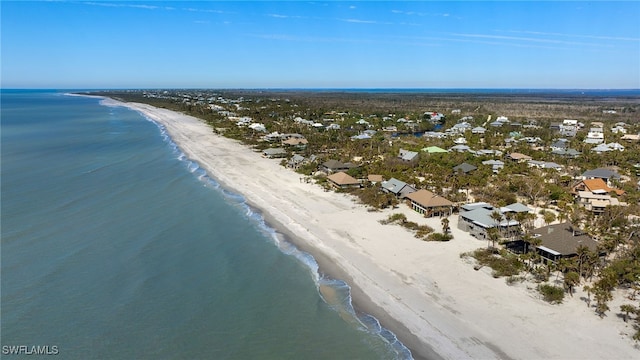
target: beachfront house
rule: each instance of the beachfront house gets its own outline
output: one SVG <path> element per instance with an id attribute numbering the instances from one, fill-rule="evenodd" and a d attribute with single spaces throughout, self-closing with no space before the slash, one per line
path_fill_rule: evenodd
<path id="1" fill-rule="evenodd" d="M 287 153 L 285 149 L 281 148 L 268 148 L 262 151 L 262 155 L 267 158 L 279 158 L 286 157 Z"/>
<path id="2" fill-rule="evenodd" d="M 287 167 L 296 170 L 305 163 L 305 158 L 302 156 L 298 154 L 294 154 L 289 160 L 287 163 Z"/>
<path id="3" fill-rule="evenodd" d="M 394 178 L 387 181 L 383 181 L 381 184 L 381 189 L 385 192 L 390 193 L 394 195 L 398 198 L 404 198 L 409 194 L 416 191 L 416 189 L 410 185 L 404 182 Z"/>
<path id="4" fill-rule="evenodd" d="M 587 235 L 567 222 L 563 223 L 555 224 L 539 228 L 532 231 L 533 236 L 541 240 L 541 245 L 537 246 L 538 253 L 543 257 L 554 262 L 564 258 L 568 258 L 576 256 L 578 247 L 583 246 L 587 247 L 590 251 L 597 251 L 597 242 Z"/>
<path id="5" fill-rule="evenodd" d="M 410 193 L 405 198 L 409 200 L 411 208 L 415 211 L 427 217 L 438 216 L 449 216 L 453 210 L 453 203 L 447 199 L 424 189 L 420 189 L 420 190 Z"/>
<path id="6" fill-rule="evenodd" d="M 460 207 L 460 212 L 457 226 L 461 230 L 469 232 L 472 236 L 485 241 L 488 237 L 488 230 L 494 228 L 498 228 L 500 234 L 507 236 L 520 233 L 520 223 L 512 218 L 511 211 L 504 211 L 489 204 L 484 202 L 466 204 Z M 500 215 L 500 219 L 493 219 L 492 215 L 494 212 Z"/>
<path id="7" fill-rule="evenodd" d="M 327 179 L 331 185 L 335 188 L 339 189 L 358 188 L 361 186 L 360 182 L 356 179 L 352 177 L 344 172 L 338 172 L 328 176 Z"/>

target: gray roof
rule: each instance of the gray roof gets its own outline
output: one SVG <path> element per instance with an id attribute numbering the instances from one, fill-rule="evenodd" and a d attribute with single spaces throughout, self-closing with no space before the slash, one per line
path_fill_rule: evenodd
<path id="1" fill-rule="evenodd" d="M 562 149 L 566 149 L 568 145 L 568 141 L 565 139 L 559 139 L 550 145 L 550 147 L 555 148 Z"/>
<path id="2" fill-rule="evenodd" d="M 585 235 L 579 231 L 573 232 L 569 223 L 562 223 L 548 226 L 533 230 L 533 232 L 542 242 L 541 250 L 545 250 L 549 249 L 565 256 L 576 254 L 576 250 L 578 246 L 583 245 L 587 247 L 592 251 L 597 250 L 597 242 L 587 235 Z"/>
<path id="3" fill-rule="evenodd" d="M 400 154 L 399 156 L 402 160 L 407 161 L 411 161 L 418 157 L 418 152 L 411 151 L 402 149 L 400 149 Z"/>
<path id="4" fill-rule="evenodd" d="M 557 149 L 552 151 L 552 154 L 563 156 L 575 157 L 580 155 L 581 154 L 579 151 L 569 148 L 571 149 Z"/>
<path id="5" fill-rule="evenodd" d="M 497 210 L 489 209 L 483 207 L 479 207 L 475 209 L 470 211 L 460 213 L 459 216 L 472 222 L 475 224 L 484 228 L 492 228 L 496 226 L 496 222 L 491 218 L 491 214 Z M 502 227 L 510 226 L 514 226 L 519 224 L 519 222 L 515 220 L 506 220 L 503 216 L 503 220 L 498 225 Z"/>
<path id="6" fill-rule="evenodd" d="M 389 179 L 391 180 L 381 182 L 381 186 L 383 189 L 396 195 L 406 195 L 417 190 L 404 182 L 394 178 Z"/>
<path id="7" fill-rule="evenodd" d="M 527 212 L 532 211 L 534 210 L 529 208 L 525 205 L 520 203 L 515 203 L 506 206 L 500 209 L 504 212 L 510 211 L 517 212 Z"/>
<path id="8" fill-rule="evenodd" d="M 454 171 L 461 171 L 465 173 L 467 173 L 477 169 L 477 167 L 472 165 L 465 162 L 453 168 Z"/>
<path id="9" fill-rule="evenodd" d="M 465 204 L 460 207 L 462 210 L 469 211 L 479 208 L 482 208 L 493 209 L 493 206 L 485 202 L 477 202 L 473 203 Z"/>
<path id="10" fill-rule="evenodd" d="M 619 179 L 622 177 L 618 173 L 609 169 L 603 168 L 597 168 L 597 169 L 585 171 L 582 175 L 582 177 L 589 179 L 589 178 L 614 179 Z"/>
<path id="11" fill-rule="evenodd" d="M 322 165 L 328 169 L 333 170 L 338 170 L 349 169 L 353 167 L 355 167 L 356 166 L 350 163 L 343 163 L 339 161 L 332 159 L 323 163 Z"/>
<path id="12" fill-rule="evenodd" d="M 497 160 L 491 159 L 493 160 L 487 160 L 482 162 L 483 165 L 502 166 L 506 165 L 505 164 L 505 163 L 499 160 Z"/>
<path id="13" fill-rule="evenodd" d="M 470 149 L 470 147 L 466 145 L 455 145 L 448 150 L 453 151 L 457 151 L 462 152 L 471 150 Z"/>
<path id="14" fill-rule="evenodd" d="M 263 154 L 268 155 L 277 155 L 286 154 L 286 150 L 285 150 L 282 148 L 268 148 L 264 150 L 263 149 Z"/>

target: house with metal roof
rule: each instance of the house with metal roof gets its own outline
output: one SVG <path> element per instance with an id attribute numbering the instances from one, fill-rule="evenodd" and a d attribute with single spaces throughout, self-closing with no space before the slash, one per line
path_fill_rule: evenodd
<path id="1" fill-rule="evenodd" d="M 430 146 L 422 149 L 422 151 L 426 152 L 430 154 L 435 153 L 447 153 L 448 151 L 439 147 L 435 146 Z"/>
<path id="2" fill-rule="evenodd" d="M 486 130 L 484 127 L 479 126 L 477 127 L 476 127 L 471 130 L 473 134 L 485 134 Z"/>
<path id="3" fill-rule="evenodd" d="M 477 167 L 473 165 L 469 164 L 465 162 L 466 163 L 463 163 L 454 167 L 453 168 L 454 173 L 455 172 L 467 174 L 477 169 Z"/>
<path id="4" fill-rule="evenodd" d="M 399 198 L 403 198 L 407 195 L 411 193 L 416 191 L 416 189 L 404 182 L 394 178 L 389 179 L 391 180 L 384 181 L 381 183 L 381 187 L 384 192 L 395 194 L 394 195 Z"/>
<path id="5" fill-rule="evenodd" d="M 603 143 L 604 141 L 604 135 L 603 128 L 601 127 L 595 127 L 590 129 L 585 139 L 584 138 L 584 143 L 595 144 Z"/>
<path id="6" fill-rule="evenodd" d="M 489 229 L 494 228 L 498 228 L 501 234 L 516 234 L 520 232 L 520 223 L 504 213 L 501 209 L 495 208 L 489 204 L 485 203 L 475 203 L 473 204 L 467 204 L 461 208 L 457 226 L 461 230 L 469 232 L 472 236 L 483 240 L 487 239 Z M 490 217 L 493 212 L 498 212 L 503 218 L 498 222 Z"/>
<path id="7" fill-rule="evenodd" d="M 282 148 L 268 148 L 262 151 L 262 155 L 267 158 L 278 158 L 285 157 L 287 154 L 286 150 Z"/>
<path id="8" fill-rule="evenodd" d="M 562 138 L 555 140 L 550 146 L 550 148 L 553 152 L 553 150 L 565 150 L 568 148 L 569 144 L 569 140 Z"/>
<path id="9" fill-rule="evenodd" d="M 578 151 L 574 149 L 568 148 L 570 149 L 556 149 L 551 152 L 554 155 L 556 155 L 568 158 L 573 158 L 577 157 L 582 154 Z"/>
<path id="10" fill-rule="evenodd" d="M 455 145 L 449 149 L 449 151 L 462 152 L 467 152 L 471 151 L 471 148 L 469 146 L 465 145 Z"/>
<path id="11" fill-rule="evenodd" d="M 287 167 L 297 170 L 301 165 L 303 165 L 306 159 L 302 156 L 298 154 L 294 154 L 289 160 L 287 163 Z"/>
<path id="12" fill-rule="evenodd" d="M 541 169 L 551 169 L 559 171 L 563 169 L 564 168 L 560 165 L 554 162 L 541 161 L 533 160 L 529 160 L 528 163 L 529 167 L 535 167 Z"/>
<path id="13" fill-rule="evenodd" d="M 591 170 L 585 171 L 581 176 L 582 179 L 592 179 L 599 178 L 603 180 L 610 186 L 612 185 L 612 181 L 621 179 L 621 175 L 614 171 L 606 168 L 599 168 Z"/>
<path id="14" fill-rule="evenodd" d="M 534 210 L 521 203 L 514 203 L 501 208 L 500 207 L 500 211 L 503 213 L 513 212 L 514 213 L 522 213 L 531 212 L 531 214 Z"/>
<path id="15" fill-rule="evenodd" d="M 497 173 L 502 169 L 504 168 L 505 163 L 499 160 L 487 160 L 482 162 L 483 165 L 488 165 L 492 167 L 492 169 L 493 173 Z"/>
<path id="16" fill-rule="evenodd" d="M 404 162 L 414 162 L 418 160 L 418 157 L 419 153 L 417 152 L 407 150 L 403 149 L 400 149 L 398 158 Z"/>

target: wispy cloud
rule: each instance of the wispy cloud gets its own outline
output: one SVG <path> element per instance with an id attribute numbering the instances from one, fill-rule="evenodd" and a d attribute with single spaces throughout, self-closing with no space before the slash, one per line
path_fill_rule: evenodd
<path id="1" fill-rule="evenodd" d="M 383 22 L 372 20 L 366 20 L 350 18 L 346 19 L 340 18 L 336 19 L 334 20 L 336 20 L 344 22 L 354 23 L 365 24 L 376 24 L 389 25 L 393 25 L 393 23 L 389 22 Z"/>
<path id="2" fill-rule="evenodd" d="M 550 36 L 555 36 L 575 38 L 581 38 L 601 40 L 610 40 L 629 41 L 633 41 L 637 42 L 640 41 L 640 38 L 626 37 L 603 36 L 593 35 L 582 35 L 572 34 L 556 33 L 533 31 L 524 31 L 510 30 L 509 33 L 515 33 L 535 35 Z"/>
<path id="3" fill-rule="evenodd" d="M 213 9 L 191 8 L 182 8 L 178 9 L 174 7 L 166 6 L 162 6 L 142 4 L 128 4 L 124 3 L 94 2 L 81 2 L 81 4 L 93 6 L 109 7 L 118 8 L 133 8 L 151 10 L 165 10 L 169 11 L 174 10 L 179 10 L 191 12 L 209 13 L 222 14 L 230 14 L 231 12 Z"/>
<path id="4" fill-rule="evenodd" d="M 182 10 L 192 12 L 210 13 L 221 14 L 229 14 L 229 12 L 219 10 L 211 9 L 190 8 L 182 8 Z"/>
<path id="5" fill-rule="evenodd" d="M 453 33 L 449 35 L 470 38 L 475 38 L 490 39 L 512 41 L 523 42 L 527 43 L 531 42 L 536 43 L 557 44 L 562 45 L 579 46 L 602 47 L 609 48 L 614 47 L 610 44 L 596 43 L 592 43 L 569 41 L 553 39 L 543 38 L 521 37 L 499 35 L 477 34 L 465 34 Z"/>
<path id="6" fill-rule="evenodd" d="M 82 4 L 87 5 L 107 7 L 120 7 L 135 8 L 152 10 L 159 9 L 166 9 L 166 10 L 170 9 L 172 10 L 174 8 L 166 7 L 161 7 L 153 5 L 137 4 L 110 3 L 94 2 L 82 2 Z"/>
<path id="7" fill-rule="evenodd" d="M 303 36 L 284 34 L 251 34 L 248 36 L 269 40 L 300 42 L 325 43 L 343 43 L 366 44 L 373 44 L 377 45 L 386 44 L 411 46 L 434 47 L 442 46 L 442 44 L 430 42 L 425 42 L 420 39 L 410 39 L 410 41 L 398 41 L 397 39 L 363 38 L 335 37 L 325 37 Z"/>
<path id="8" fill-rule="evenodd" d="M 397 10 L 391 10 L 391 13 L 396 14 L 411 16 L 416 16 L 425 17 L 429 16 L 430 17 L 448 17 L 451 15 L 448 13 L 428 13 L 411 11 Z"/>
<path id="9" fill-rule="evenodd" d="M 284 34 L 250 34 L 250 36 L 263 39 L 272 40 L 288 41 L 301 42 L 325 42 L 329 43 L 334 42 L 365 43 L 371 43 L 375 40 L 373 40 L 358 38 L 331 37 L 324 37 L 304 36 Z"/>
<path id="10" fill-rule="evenodd" d="M 266 14 L 265 16 L 274 18 L 285 19 L 303 19 L 308 18 L 303 16 L 291 15 L 275 14 L 271 13 L 273 14 Z"/>

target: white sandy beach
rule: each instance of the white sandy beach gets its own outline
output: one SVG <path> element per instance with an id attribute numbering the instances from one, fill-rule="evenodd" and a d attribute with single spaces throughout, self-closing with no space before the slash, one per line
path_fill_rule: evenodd
<path id="1" fill-rule="evenodd" d="M 173 140 L 189 158 L 197 162 L 221 183 L 241 194 L 254 206 L 262 210 L 271 224 L 291 237 L 295 244 L 316 257 L 323 272 L 347 281 L 352 288 L 356 307 L 377 317 L 385 327 L 393 331 L 412 352 L 415 358 L 435 358 L 433 351 L 445 359 L 625 359 L 640 358 L 640 352 L 628 335 L 634 331 L 616 316 L 619 304 L 613 303 L 607 317 L 599 319 L 580 297 L 585 295 L 580 291 L 560 305 L 551 305 L 541 300 L 532 285 L 523 282 L 509 287 L 503 279 L 494 279 L 486 268 L 476 272 L 468 260 L 461 258 L 459 254 L 488 245 L 457 229 L 457 216 L 450 216 L 453 240 L 442 243 L 420 241 L 404 228 L 393 225 L 382 225 L 378 222 L 393 212 L 403 212 L 413 221 L 441 230 L 440 219 L 425 219 L 402 204 L 399 209 L 371 213 L 348 196 L 325 191 L 317 185 L 300 182 L 300 175 L 279 165 L 279 160 L 263 159 L 260 154 L 237 142 L 214 134 L 210 127 L 196 118 L 147 105 L 104 100 L 111 105 L 122 105 L 142 113 L 165 127 Z"/>

